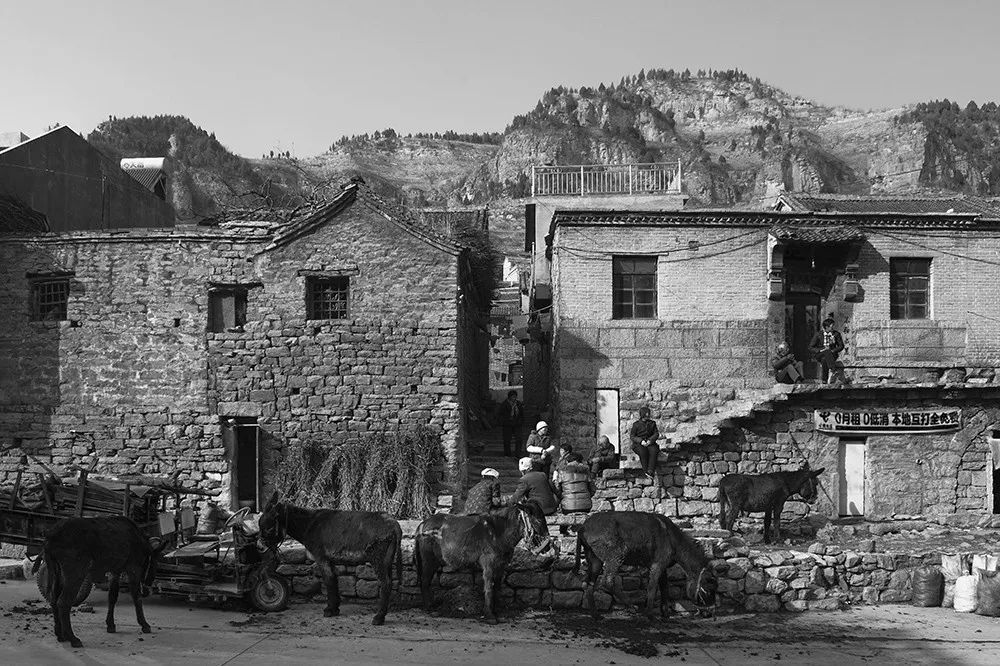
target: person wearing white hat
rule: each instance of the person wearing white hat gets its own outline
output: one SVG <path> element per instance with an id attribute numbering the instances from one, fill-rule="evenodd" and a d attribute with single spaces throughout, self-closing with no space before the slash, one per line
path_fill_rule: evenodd
<path id="1" fill-rule="evenodd" d="M 481 471 L 481 480 L 469 490 L 463 514 L 485 514 L 502 506 L 501 487 L 499 478 L 500 474 L 498 470 L 487 467 Z"/>
<path id="2" fill-rule="evenodd" d="M 544 421 L 538 421 L 535 430 L 529 434 L 526 444 L 526 449 L 531 458 L 541 461 L 542 470 L 548 477 L 553 461 L 558 455 L 558 448 L 551 438 L 548 434 L 548 424 Z"/>

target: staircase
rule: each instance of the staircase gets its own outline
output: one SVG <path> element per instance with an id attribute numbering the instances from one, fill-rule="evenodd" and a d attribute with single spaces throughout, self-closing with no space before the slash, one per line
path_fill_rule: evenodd
<path id="1" fill-rule="evenodd" d="M 505 494 L 512 494 L 515 490 L 521 475 L 517 467 L 517 457 L 503 457 L 502 434 L 499 426 L 489 431 L 479 434 L 470 444 L 470 451 L 468 469 L 467 488 L 481 481 L 481 473 L 483 469 L 491 467 L 500 472 L 501 492 Z M 524 442 L 518 442 L 522 447 Z"/>

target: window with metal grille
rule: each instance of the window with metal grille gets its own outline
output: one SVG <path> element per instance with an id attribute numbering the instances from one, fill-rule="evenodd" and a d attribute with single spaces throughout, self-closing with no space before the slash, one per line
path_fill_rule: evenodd
<path id="1" fill-rule="evenodd" d="M 613 257 L 613 319 L 651 319 L 656 318 L 657 285 L 656 280 L 657 257 Z"/>
<path id="2" fill-rule="evenodd" d="M 929 317 L 930 279 L 931 259 L 892 258 L 890 262 L 890 313 L 891 319 L 923 319 Z"/>
<path id="3" fill-rule="evenodd" d="M 347 276 L 341 276 L 323 277 L 313 276 L 307 278 L 306 285 L 307 319 L 344 319 L 348 317 L 349 284 L 351 279 Z"/>
<path id="4" fill-rule="evenodd" d="M 31 281 L 32 321 L 60 321 L 68 319 L 67 309 L 69 294 L 69 278 L 38 278 Z"/>

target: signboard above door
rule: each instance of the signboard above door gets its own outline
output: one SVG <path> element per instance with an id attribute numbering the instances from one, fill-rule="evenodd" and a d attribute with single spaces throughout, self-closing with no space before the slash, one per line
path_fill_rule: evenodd
<path id="1" fill-rule="evenodd" d="M 848 411 L 822 409 L 814 411 L 814 424 L 818 431 L 834 434 L 869 435 L 886 434 L 912 434 L 946 432 L 961 429 L 961 410 L 957 408 L 943 408 L 932 410 L 880 410 Z"/>

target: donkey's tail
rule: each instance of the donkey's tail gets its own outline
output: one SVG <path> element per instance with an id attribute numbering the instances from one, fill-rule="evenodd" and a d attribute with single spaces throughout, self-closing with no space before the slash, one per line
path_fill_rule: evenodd
<path id="1" fill-rule="evenodd" d="M 401 537 L 396 540 L 395 548 L 396 546 L 396 554 L 395 561 L 397 578 L 399 582 L 399 589 L 400 595 L 402 595 L 403 581 L 403 561 Z"/>
<path id="2" fill-rule="evenodd" d="M 583 526 L 581 526 L 577 534 L 577 537 L 575 549 L 575 553 L 574 572 L 578 572 L 581 564 L 582 541 L 584 535 Z"/>
<path id="3" fill-rule="evenodd" d="M 720 528 L 724 530 L 726 529 L 727 518 L 726 509 L 728 500 L 728 496 L 724 488 L 720 485 L 718 493 L 720 507 L 719 518 Z"/>

